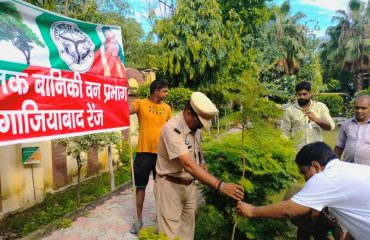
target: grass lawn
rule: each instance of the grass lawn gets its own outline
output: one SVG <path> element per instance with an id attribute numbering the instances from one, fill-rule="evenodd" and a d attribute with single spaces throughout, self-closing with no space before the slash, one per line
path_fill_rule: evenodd
<path id="1" fill-rule="evenodd" d="M 335 145 L 339 132 L 339 128 L 337 127 L 332 131 L 323 131 L 323 136 L 324 142 L 328 144 L 328 145 L 334 149 Z"/>

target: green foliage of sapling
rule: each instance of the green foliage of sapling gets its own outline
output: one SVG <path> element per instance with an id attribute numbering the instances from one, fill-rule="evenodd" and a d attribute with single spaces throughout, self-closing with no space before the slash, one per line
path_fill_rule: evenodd
<path id="1" fill-rule="evenodd" d="M 245 175 L 245 180 L 241 179 L 243 169 L 241 143 L 241 133 L 226 134 L 217 139 L 211 139 L 207 138 L 203 146 L 208 165 L 209 172 L 226 182 L 235 182 L 241 184 L 244 188 L 246 193 L 244 201 L 257 205 L 261 205 L 271 203 L 271 196 L 278 194 L 298 178 L 298 171 L 294 161 L 295 150 L 292 142 L 288 139 L 282 137 L 279 130 L 268 124 L 260 125 L 258 124 L 254 125 L 246 131 L 245 136 L 246 140 L 243 150 L 246 158 Z M 214 216 L 208 216 L 208 219 L 215 218 L 216 220 L 220 214 L 224 219 L 222 227 L 214 228 L 211 233 L 207 223 L 198 222 L 197 227 L 198 231 L 204 231 L 203 235 L 206 234 L 213 234 L 218 237 L 214 239 L 229 239 L 218 231 L 226 232 L 229 237 L 232 227 L 234 208 L 236 203 L 223 196 L 220 196 L 218 192 L 208 187 L 203 187 L 202 190 L 207 205 L 213 206 L 215 210 L 210 211 L 209 209 L 204 213 L 199 214 L 214 214 Z M 266 239 L 271 239 L 284 233 L 283 229 L 287 229 L 286 222 L 269 221 L 268 226 L 254 220 L 238 220 L 244 224 L 238 224 L 235 239 L 245 239 L 246 236 L 251 239 L 255 238 Z"/>

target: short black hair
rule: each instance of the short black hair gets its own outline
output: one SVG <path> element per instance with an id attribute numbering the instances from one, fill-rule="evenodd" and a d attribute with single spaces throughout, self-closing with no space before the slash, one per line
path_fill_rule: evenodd
<path id="1" fill-rule="evenodd" d="M 150 86 L 150 94 L 152 94 L 157 90 L 159 90 L 163 88 L 167 88 L 168 87 L 168 83 L 164 80 L 160 79 L 157 79 L 153 81 Z"/>
<path id="2" fill-rule="evenodd" d="M 308 81 L 305 81 L 298 83 L 295 88 L 296 92 L 298 92 L 302 90 L 305 90 L 309 92 L 311 91 L 311 83 L 307 82 Z"/>
<path id="3" fill-rule="evenodd" d="M 317 161 L 321 166 L 326 166 L 327 163 L 334 159 L 338 158 L 331 148 L 325 143 L 323 142 L 314 142 L 304 146 L 301 150 L 297 153 L 295 161 L 299 166 L 311 166 L 313 161 Z"/>

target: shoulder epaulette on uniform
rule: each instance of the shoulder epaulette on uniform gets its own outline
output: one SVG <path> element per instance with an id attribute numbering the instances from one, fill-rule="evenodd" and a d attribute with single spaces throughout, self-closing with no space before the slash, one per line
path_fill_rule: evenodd
<path id="1" fill-rule="evenodd" d="M 175 132 L 179 134 L 180 134 L 183 129 L 183 124 L 181 123 L 179 123 L 174 129 Z"/>

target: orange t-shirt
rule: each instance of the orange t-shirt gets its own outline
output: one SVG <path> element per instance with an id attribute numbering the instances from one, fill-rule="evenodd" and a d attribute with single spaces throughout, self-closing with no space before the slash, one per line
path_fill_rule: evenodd
<path id="1" fill-rule="evenodd" d="M 138 99 L 131 103 L 137 114 L 139 125 L 139 136 L 138 141 L 137 152 L 142 152 L 157 153 L 157 149 L 160 135 L 160 131 L 162 127 L 171 117 L 171 109 L 169 105 L 165 103 L 156 104 L 152 102 L 148 99 Z"/>

